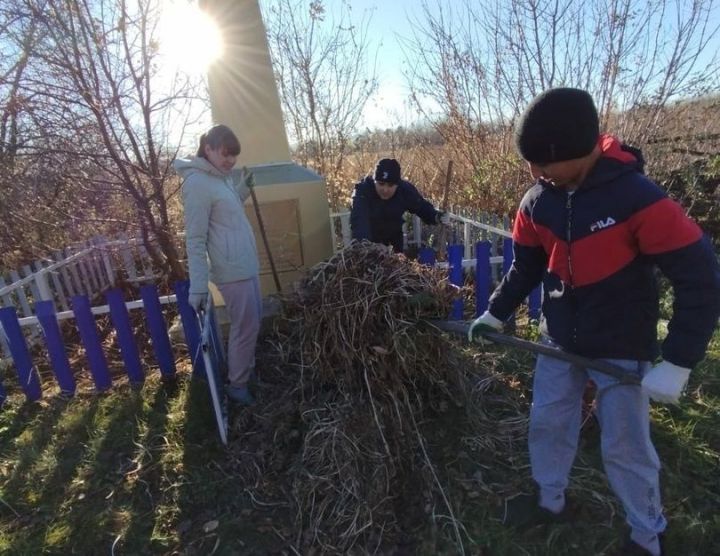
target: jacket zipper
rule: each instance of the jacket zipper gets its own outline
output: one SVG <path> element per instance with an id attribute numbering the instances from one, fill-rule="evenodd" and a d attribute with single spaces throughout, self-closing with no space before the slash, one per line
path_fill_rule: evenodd
<path id="1" fill-rule="evenodd" d="M 573 194 L 567 194 L 566 205 L 567 224 L 566 231 L 566 238 L 568 251 L 567 255 L 568 265 L 568 272 L 570 283 L 569 285 L 572 290 L 574 280 L 573 282 L 572 259 L 571 253 L 572 227 L 572 202 Z M 575 346 L 577 343 L 577 314 L 575 314 L 575 319 L 572 326 L 572 341 Z M 574 296 L 573 301 L 574 303 Z"/>
<path id="2" fill-rule="evenodd" d="M 567 220 L 566 235 L 566 239 L 568 247 L 568 269 L 570 280 L 570 285 L 574 284 L 573 283 L 572 269 L 571 246 L 571 236 L 572 214 L 572 194 L 567 194 L 566 207 Z"/>

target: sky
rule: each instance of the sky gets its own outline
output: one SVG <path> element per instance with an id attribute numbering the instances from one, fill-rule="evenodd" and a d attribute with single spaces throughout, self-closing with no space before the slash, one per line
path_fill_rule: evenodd
<path id="1" fill-rule="evenodd" d="M 367 38 L 369 42 L 370 64 L 374 56 L 376 64 L 376 74 L 379 84 L 377 92 L 366 103 L 363 127 L 384 129 L 402 125 L 408 126 L 417 121 L 417 116 L 408 103 L 409 92 L 406 75 L 408 69 L 403 50 L 403 39 L 413 39 L 413 28 L 425 21 L 423 3 L 433 12 L 439 9 L 437 0 L 322 0 L 326 10 L 326 19 L 331 22 L 339 18 L 333 16 L 339 13 L 344 4 L 350 5 L 350 16 L 355 24 L 361 24 L 363 17 L 369 17 L 370 23 Z M 180 18 L 192 27 L 186 32 L 179 32 L 177 21 L 167 25 L 176 39 L 169 50 L 180 54 L 185 68 L 188 64 L 189 56 L 185 38 L 197 34 L 199 22 L 195 19 Z M 667 0 L 667 10 L 662 19 L 671 25 L 677 18 L 677 8 L 688 9 L 689 0 Z M 171 4 L 187 6 L 189 0 L 163 0 Z M 637 9 L 647 8 L 647 0 L 639 0 Z M 262 8 L 272 0 L 259 0 Z M 720 8 L 714 7 L 714 15 L 719 18 Z M 711 26 L 718 25 L 720 21 L 711 21 Z"/>
<path id="2" fill-rule="evenodd" d="M 364 11 L 372 14 L 370 35 L 378 50 L 376 69 L 380 86 L 375 96 L 369 101 L 365 111 L 365 125 L 371 128 L 377 127 L 381 128 L 390 127 L 413 120 L 413 115 L 405 105 L 409 94 L 403 73 L 406 69 L 401 43 L 401 37 L 409 38 L 411 33 L 409 21 L 413 13 L 420 14 L 421 0 L 388 0 L 384 1 L 370 0 L 351 0 L 353 17 L 360 17 Z M 328 5 L 336 2 L 329 0 Z"/>
<path id="3" fill-rule="evenodd" d="M 369 16 L 371 20 L 368 32 L 368 39 L 371 43 L 370 53 L 375 56 L 376 70 L 379 83 L 378 92 L 367 102 L 363 125 L 370 128 L 384 128 L 410 124 L 417 119 L 412 111 L 407 108 L 408 89 L 403 73 L 406 69 L 401 43 L 403 38 L 410 38 L 412 34 L 410 21 L 422 15 L 422 0 L 348 0 L 351 10 L 350 15 L 354 23 L 359 24 L 365 16 Z M 337 12 L 344 0 L 323 0 L 329 15 Z M 433 9 L 435 5 L 435 0 L 428 0 L 427 4 Z M 266 1 L 260 0 L 261 5 Z M 373 57 L 368 62 L 372 63 Z"/>

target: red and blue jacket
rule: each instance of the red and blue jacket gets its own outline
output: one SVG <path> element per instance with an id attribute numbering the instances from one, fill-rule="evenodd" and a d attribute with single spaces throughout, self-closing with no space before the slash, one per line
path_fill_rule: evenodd
<path id="1" fill-rule="evenodd" d="M 602 155 L 581 186 L 571 193 L 540 179 L 525 195 L 520 205 L 513 228 L 514 263 L 490 299 L 489 311 L 497 318 L 505 321 L 541 280 L 543 285 L 541 331 L 566 350 L 593 358 L 611 358 L 653 361 L 662 352 L 663 358 L 679 366 L 692 367 L 702 359 L 720 314 L 720 268 L 711 244 L 683 209 L 642 173 L 643 161 L 640 151 L 622 144 L 612 136 L 602 135 L 599 142 Z M 659 294 L 656 267 L 669 279 L 674 293 L 673 313 L 661 351 L 658 345 Z"/>

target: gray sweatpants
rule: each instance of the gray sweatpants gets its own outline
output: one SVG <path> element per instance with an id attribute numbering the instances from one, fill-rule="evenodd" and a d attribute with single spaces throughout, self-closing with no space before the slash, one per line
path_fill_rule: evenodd
<path id="1" fill-rule="evenodd" d="M 617 380 L 605 374 L 577 367 L 570 363 L 539 355 L 535 367 L 532 404 L 530 413 L 529 446 L 533 479 L 539 484 L 541 502 L 563 499 L 569 475 L 577 450 L 581 421 L 582 397 L 589 378 L 597 385 L 597 415 L 601 430 L 601 447 L 603 464 L 611 487 L 623 505 L 633 540 L 654 554 L 660 554 L 657 534 L 665 530 L 666 521 L 662 511 L 659 486 L 660 462 L 650 437 L 648 395 L 637 385 L 619 385 Z M 650 369 L 650 362 L 609 359 L 607 360 L 640 377 Z"/>
<path id="2" fill-rule="evenodd" d="M 228 377 L 231 386 L 236 387 L 246 386 L 255 363 L 255 350 L 262 314 L 262 302 L 258 278 L 253 278 L 217 285 L 225 301 L 230 324 L 228 339 Z"/>

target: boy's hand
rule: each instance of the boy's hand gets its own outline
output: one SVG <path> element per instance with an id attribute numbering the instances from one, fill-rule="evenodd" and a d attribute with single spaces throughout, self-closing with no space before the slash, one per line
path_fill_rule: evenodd
<path id="1" fill-rule="evenodd" d="M 653 400 L 663 403 L 670 403 L 677 404 L 684 389 L 688 381 L 691 370 L 687 368 L 681 367 L 667 361 L 663 361 L 655 366 L 646 374 L 641 383 L 643 388 Z"/>
<path id="2" fill-rule="evenodd" d="M 486 312 L 473 321 L 468 330 L 468 339 L 470 342 L 475 341 L 479 343 L 483 343 L 482 334 L 488 332 L 502 332 L 504 323 L 492 315 L 489 311 L 485 311 Z"/>

